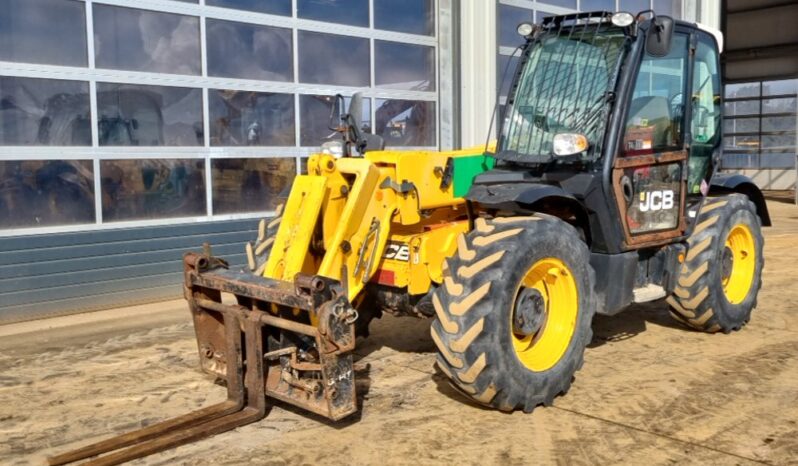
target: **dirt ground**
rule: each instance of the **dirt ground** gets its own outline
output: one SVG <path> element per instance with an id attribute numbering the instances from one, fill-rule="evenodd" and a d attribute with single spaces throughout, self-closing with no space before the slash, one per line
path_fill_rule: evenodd
<path id="1" fill-rule="evenodd" d="M 361 392 L 363 411 L 355 418 L 337 425 L 278 404 L 258 423 L 134 462 L 149 465 L 196 464 L 453 464 L 596 464 L 617 463 L 640 464 L 798 464 L 798 272 L 798 207 L 776 201 L 769 203 L 775 226 L 766 230 L 766 264 L 759 304 L 748 327 L 732 335 L 711 335 L 690 331 L 673 323 L 663 302 L 640 306 L 614 317 L 597 317 L 594 323 L 595 336 L 571 391 L 549 408 L 539 408 L 532 414 L 504 414 L 474 406 L 457 395 L 433 369 L 434 354 L 426 320 L 384 318 L 373 325 L 372 338 L 361 343 L 357 353 L 371 366 Z M 192 327 L 182 301 L 0 327 L 0 464 L 43 464 L 46 456 L 217 402 L 225 398 L 225 389 L 199 373 Z"/>

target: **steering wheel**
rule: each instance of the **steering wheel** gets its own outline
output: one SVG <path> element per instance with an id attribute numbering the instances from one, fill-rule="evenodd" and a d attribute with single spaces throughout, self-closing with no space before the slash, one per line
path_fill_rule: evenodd
<path id="1" fill-rule="evenodd" d="M 713 121 L 715 114 L 714 110 L 708 107 L 694 102 L 692 115 L 691 132 L 695 139 L 701 137 L 705 137 L 698 131 L 698 127 L 708 127 L 711 125 L 717 125 L 716 121 Z M 708 134 L 714 134 L 718 130 L 715 128 L 706 128 L 711 132 Z M 706 136 L 706 140 L 697 142 L 706 142 L 710 138 Z"/>
<path id="2" fill-rule="evenodd" d="M 672 119 L 680 118 L 683 114 L 684 105 L 683 96 L 683 92 L 678 92 L 669 98 L 669 105 L 671 112 Z"/>

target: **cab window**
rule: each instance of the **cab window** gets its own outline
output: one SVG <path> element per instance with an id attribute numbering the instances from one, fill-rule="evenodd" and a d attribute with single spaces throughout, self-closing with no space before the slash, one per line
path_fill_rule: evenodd
<path id="1" fill-rule="evenodd" d="M 671 150 L 679 150 L 684 146 L 683 133 L 684 98 L 687 72 L 688 38 L 687 34 L 674 34 L 670 53 L 663 57 L 644 56 L 635 84 L 626 122 L 622 150 L 622 154 L 627 156 L 651 154 Z"/>
<path id="2" fill-rule="evenodd" d="M 703 35 L 699 35 L 696 50 L 696 55 L 693 75 L 691 97 L 691 121 L 690 125 L 692 140 L 689 157 L 688 176 L 688 194 L 696 194 L 701 192 L 701 181 L 708 176 L 713 153 L 720 142 L 721 111 L 720 82 L 718 55 L 712 39 Z"/>

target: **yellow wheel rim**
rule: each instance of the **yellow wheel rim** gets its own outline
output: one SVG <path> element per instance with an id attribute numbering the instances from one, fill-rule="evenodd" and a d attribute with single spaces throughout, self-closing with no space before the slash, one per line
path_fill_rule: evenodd
<path id="1" fill-rule="evenodd" d="M 725 296 L 731 304 L 739 304 L 746 298 L 752 286 L 756 267 L 756 249 L 753 235 L 749 227 L 744 224 L 738 224 L 728 233 L 725 243 L 723 262 L 732 261 L 723 265 L 722 283 Z"/>
<path id="2" fill-rule="evenodd" d="M 518 359 L 530 370 L 539 372 L 551 369 L 562 357 L 568 348 L 575 330 L 578 311 L 578 292 L 574 277 L 570 270 L 561 260 L 554 258 L 546 258 L 538 261 L 527 271 L 520 286 L 537 290 L 543 299 L 545 314 L 543 323 L 539 330 L 532 335 L 519 335 L 514 332 L 512 319 L 515 309 L 511 315 L 510 329 L 513 346 Z"/>

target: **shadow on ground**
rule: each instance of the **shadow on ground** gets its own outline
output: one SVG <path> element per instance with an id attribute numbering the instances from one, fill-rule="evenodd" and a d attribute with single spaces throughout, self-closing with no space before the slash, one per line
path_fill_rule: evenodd
<path id="1" fill-rule="evenodd" d="M 627 340 L 645 332 L 648 324 L 687 331 L 692 331 L 678 323 L 669 313 L 668 305 L 663 301 L 658 301 L 650 303 L 635 304 L 613 316 L 595 315 L 592 326 L 594 334 L 593 339 L 587 348 L 595 348 L 605 344 Z"/>
<path id="2" fill-rule="evenodd" d="M 356 353 L 356 362 L 370 359 L 387 350 L 407 354 L 433 354 L 437 351 L 429 333 L 432 320 L 409 317 L 397 317 L 387 315 L 371 322 L 369 338 L 359 338 Z M 678 323 L 669 314 L 669 306 L 663 301 L 641 304 L 634 304 L 615 316 L 595 315 L 593 322 L 594 337 L 588 346 L 588 350 L 608 344 L 616 343 L 631 339 L 645 332 L 649 326 L 672 328 L 687 332 L 693 331 Z M 435 374 L 431 376 L 440 393 L 452 399 L 470 406 L 479 406 L 450 385 L 446 376 L 435 368 Z M 359 402 L 363 402 L 359 392 Z"/>
<path id="3" fill-rule="evenodd" d="M 781 191 L 766 191 L 763 193 L 766 200 L 769 201 L 773 201 L 781 203 L 794 205 L 796 199 L 794 190 L 785 190 Z"/>

